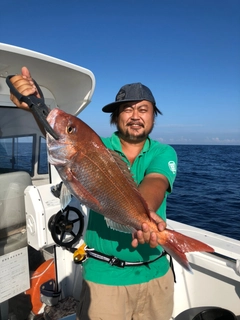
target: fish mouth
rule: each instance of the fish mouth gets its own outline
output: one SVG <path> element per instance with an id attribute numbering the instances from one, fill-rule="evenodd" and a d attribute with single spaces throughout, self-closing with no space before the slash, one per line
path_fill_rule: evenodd
<path id="1" fill-rule="evenodd" d="M 55 138 L 48 132 L 46 132 L 46 139 L 48 146 L 50 146 L 54 144 L 56 142 L 57 142 Z"/>
<path id="2" fill-rule="evenodd" d="M 56 159 L 53 154 L 48 153 L 48 161 L 51 165 L 58 166 L 63 166 L 67 164 L 69 162 L 66 160 L 62 160 L 57 157 Z"/>
<path id="3" fill-rule="evenodd" d="M 47 117 L 47 119 L 46 119 L 49 124 L 52 128 L 53 129 L 54 129 L 55 121 L 56 123 L 56 118 L 59 114 L 59 110 L 60 112 L 61 110 L 57 108 L 53 108 L 55 109 L 51 110 Z"/>
<path id="4" fill-rule="evenodd" d="M 48 133 L 47 133 L 46 137 L 48 153 L 48 162 L 53 165 L 57 166 L 64 165 L 68 162 L 66 158 L 62 155 L 65 155 L 66 151 L 65 152 L 66 146 L 66 145 L 58 140 L 55 140 L 53 136 Z"/>

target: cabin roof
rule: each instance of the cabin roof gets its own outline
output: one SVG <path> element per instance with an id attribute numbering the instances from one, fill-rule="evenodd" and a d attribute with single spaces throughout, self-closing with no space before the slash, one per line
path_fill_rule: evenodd
<path id="1" fill-rule="evenodd" d="M 19 74 L 22 66 L 27 66 L 31 72 L 32 77 L 35 79 L 40 87 L 48 89 L 52 94 L 56 100 L 57 106 L 65 111 L 74 115 L 78 115 L 90 102 L 95 88 L 95 78 L 93 74 L 90 70 L 50 56 L 26 49 L 6 44 L 0 43 L 0 77 L 5 78 L 9 75 Z M 9 90 L 6 84 L 5 90 Z M 4 88 L 0 88 L 1 92 Z"/>

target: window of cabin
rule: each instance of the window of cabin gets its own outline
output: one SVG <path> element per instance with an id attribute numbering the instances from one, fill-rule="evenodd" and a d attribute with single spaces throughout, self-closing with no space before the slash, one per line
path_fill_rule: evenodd
<path id="1" fill-rule="evenodd" d="M 47 149 L 46 140 L 43 136 L 39 137 L 39 150 L 38 167 L 38 174 L 48 174 L 48 164 Z"/>
<path id="2" fill-rule="evenodd" d="M 0 173 L 5 173 L 19 171 L 27 171 L 32 177 L 34 174 L 34 153 L 36 141 L 36 134 L 30 135 L 16 136 L 0 138 Z"/>

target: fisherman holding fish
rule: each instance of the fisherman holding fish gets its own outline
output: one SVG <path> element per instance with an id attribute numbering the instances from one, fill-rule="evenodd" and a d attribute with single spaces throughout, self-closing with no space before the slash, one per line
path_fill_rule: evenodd
<path id="1" fill-rule="evenodd" d="M 158 233 L 164 234 L 166 226 L 166 209 L 167 197 L 172 191 L 177 169 L 177 155 L 172 147 L 151 139 L 149 135 L 153 129 L 156 116 L 161 113 L 157 106 L 153 95 L 149 88 L 140 83 L 132 83 L 122 87 L 117 94 L 114 102 L 103 107 L 103 112 L 110 113 L 110 121 L 117 129 L 110 138 L 102 138 L 103 144 L 113 153 L 118 154 L 119 164 L 122 160 L 126 164 L 123 170 L 126 181 L 134 178 L 137 188 L 135 197 L 140 198 L 141 205 L 148 214 L 152 224 L 156 225 L 156 229 L 151 229 L 148 223 L 140 222 L 138 230 L 133 227 L 128 230 L 126 226 L 111 222 L 111 211 L 104 219 L 104 214 L 98 210 L 91 210 L 85 238 L 86 246 L 94 251 L 83 264 L 83 283 L 77 319 L 82 320 L 91 319 L 118 320 L 169 320 L 172 314 L 173 306 L 174 276 L 168 259 L 162 246 L 159 246 Z M 22 74 L 12 77 L 11 81 L 20 93 L 24 95 L 39 95 L 27 67 L 22 67 Z M 20 108 L 28 109 L 27 105 L 21 102 L 11 94 L 11 100 Z M 113 187 L 120 190 L 114 193 L 119 193 L 126 187 L 120 183 Z M 48 142 L 50 147 L 54 140 L 49 138 Z M 53 120 L 49 117 L 48 121 L 52 125 Z M 115 206 L 120 206 L 116 199 Z M 81 132 L 79 132 L 79 142 L 81 139 Z"/>

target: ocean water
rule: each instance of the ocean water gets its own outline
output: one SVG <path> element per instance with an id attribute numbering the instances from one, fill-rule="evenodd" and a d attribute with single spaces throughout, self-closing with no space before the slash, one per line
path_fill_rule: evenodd
<path id="1" fill-rule="evenodd" d="M 224 235 L 235 239 L 240 240 L 240 146 L 198 145 L 173 145 L 178 155 L 178 173 L 174 185 L 172 194 L 168 197 L 167 214 L 168 218 L 174 220 Z"/>
<path id="2" fill-rule="evenodd" d="M 201 228 L 227 236 L 235 239 L 240 240 L 240 146 L 198 145 L 173 145 L 178 155 L 178 173 L 174 185 L 172 194 L 168 196 L 167 215 L 168 218 L 174 220 Z M 11 168 L 14 170 L 24 170 L 32 174 L 33 168 L 34 158 L 31 157 L 32 153 L 32 143 L 21 143 L 15 151 L 14 162 L 0 152 L 0 173 L 2 168 Z M 38 171 L 40 173 L 47 173 L 48 169 L 45 143 L 41 145 L 41 154 Z M 4 145 L 10 155 L 11 145 Z"/>

